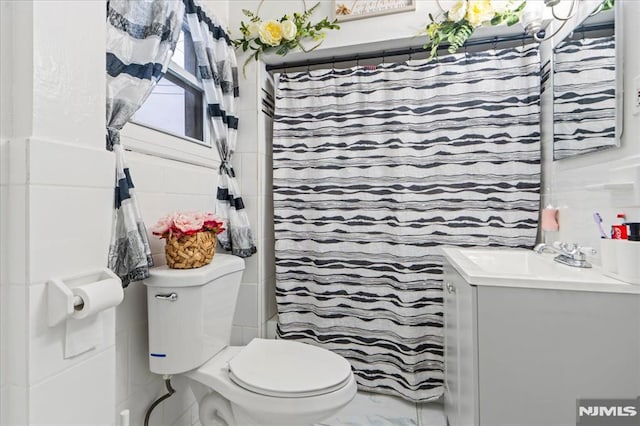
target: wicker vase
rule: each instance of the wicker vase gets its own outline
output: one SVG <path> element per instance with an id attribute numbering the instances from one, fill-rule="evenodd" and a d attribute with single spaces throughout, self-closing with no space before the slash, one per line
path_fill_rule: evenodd
<path id="1" fill-rule="evenodd" d="M 202 231 L 191 235 L 186 235 L 179 237 L 171 236 L 166 240 L 165 249 L 166 262 L 169 268 L 180 269 L 188 269 L 201 267 L 210 263 L 215 253 L 216 241 L 216 237 L 214 232 L 206 231 Z"/>

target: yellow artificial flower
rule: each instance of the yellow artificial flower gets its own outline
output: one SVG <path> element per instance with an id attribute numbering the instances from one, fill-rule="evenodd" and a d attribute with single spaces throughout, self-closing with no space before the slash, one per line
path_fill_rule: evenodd
<path id="1" fill-rule="evenodd" d="M 293 40 L 296 36 L 297 32 L 297 28 L 294 22 L 288 19 L 286 19 L 281 23 L 282 29 L 282 39 L 283 37 L 286 41 Z"/>
<path id="2" fill-rule="evenodd" d="M 484 22 L 490 20 L 494 17 L 494 11 L 490 0 L 479 0 L 477 1 L 469 1 L 468 4 L 466 18 L 473 27 L 478 27 Z"/>
<path id="3" fill-rule="evenodd" d="M 456 3 L 449 11 L 447 16 L 450 21 L 457 22 L 464 18 L 467 11 L 467 0 L 461 0 Z"/>
<path id="4" fill-rule="evenodd" d="M 283 38 L 283 30 L 282 25 L 278 22 L 274 20 L 269 20 L 262 23 L 259 28 L 259 32 L 260 40 L 265 44 L 272 46 L 278 46 Z"/>

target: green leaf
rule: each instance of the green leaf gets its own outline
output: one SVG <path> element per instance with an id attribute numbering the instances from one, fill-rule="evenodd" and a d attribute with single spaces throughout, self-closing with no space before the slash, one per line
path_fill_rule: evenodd
<path id="1" fill-rule="evenodd" d="M 523 11 L 525 7 L 527 2 L 524 0 L 513 12 L 513 13 L 518 14 Z"/>
<path id="2" fill-rule="evenodd" d="M 500 25 L 503 21 L 504 19 L 503 15 L 496 14 L 491 20 L 490 22 L 492 26 Z"/>
<path id="3" fill-rule="evenodd" d="M 508 16 L 507 21 L 507 25 L 510 26 L 511 26 L 519 22 L 519 18 L 518 15 L 514 15 L 516 14 Z"/>

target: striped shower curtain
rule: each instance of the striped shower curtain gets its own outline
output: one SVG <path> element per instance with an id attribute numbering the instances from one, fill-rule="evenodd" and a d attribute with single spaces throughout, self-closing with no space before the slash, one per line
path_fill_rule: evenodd
<path id="1" fill-rule="evenodd" d="M 437 62 L 416 61 L 378 66 L 374 71 L 359 67 L 343 70 L 326 70 L 281 75 L 277 89 L 273 151 L 277 297 L 279 317 L 278 336 L 298 340 L 330 349 L 349 359 L 361 389 L 400 396 L 413 401 L 433 400 L 442 394 L 443 358 L 442 258 L 439 249 L 442 245 L 530 247 L 535 243 L 540 189 L 539 62 L 537 47 L 526 47 L 447 56 Z"/>

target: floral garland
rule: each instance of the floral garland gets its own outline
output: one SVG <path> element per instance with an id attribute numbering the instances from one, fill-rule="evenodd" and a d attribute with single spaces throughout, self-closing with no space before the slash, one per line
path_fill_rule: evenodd
<path id="1" fill-rule="evenodd" d="M 243 14 L 250 19 L 248 23 L 241 21 L 240 30 L 242 37 L 233 41 L 235 48 L 241 48 L 243 52 L 251 50 L 251 54 L 245 62 L 244 67 L 253 59 L 258 60 L 261 54 L 273 51 L 277 54 L 283 56 L 292 50 L 298 48 L 305 52 L 313 51 L 321 44 L 326 34 L 323 30 L 328 29 L 340 29 L 339 25 L 335 24 L 338 20 L 330 21 L 326 17 L 315 24 L 309 22 L 309 18 L 320 4 L 319 2 L 309 9 L 305 9 L 304 13 L 293 13 L 293 17 L 286 15 L 277 20 L 262 21 L 258 14 L 262 2 L 255 13 L 243 8 Z M 307 50 L 300 42 L 305 39 L 312 39 L 318 44 Z"/>
<path id="2" fill-rule="evenodd" d="M 526 1 L 517 2 L 516 0 L 459 0 L 450 10 L 445 11 L 436 18 L 429 14 L 430 22 L 426 28 L 426 32 L 430 39 L 429 43 L 425 44 L 423 48 L 431 50 L 429 59 L 437 57 L 437 50 L 442 42 L 449 42 L 448 53 L 455 53 L 467 40 L 473 33 L 476 28 L 485 25 L 495 26 L 506 23 L 509 27 L 519 22 L 521 14 L 526 5 Z"/>

